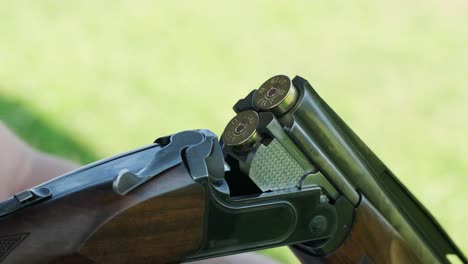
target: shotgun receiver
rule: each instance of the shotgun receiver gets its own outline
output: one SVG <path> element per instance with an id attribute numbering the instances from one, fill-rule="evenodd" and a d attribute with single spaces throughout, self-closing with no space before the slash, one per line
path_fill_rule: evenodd
<path id="1" fill-rule="evenodd" d="M 305 79 L 297 76 L 292 80 L 282 74 L 271 78 L 235 105 L 234 109 L 237 114 L 227 125 L 220 140 L 209 130 L 185 131 L 158 139 L 151 145 L 94 163 L 19 193 L 0 204 L 0 263 L 177 263 L 279 246 L 288 245 L 303 263 L 450 263 L 446 256 L 453 255 L 463 263 L 468 261 L 432 216 L 320 97 Z"/>

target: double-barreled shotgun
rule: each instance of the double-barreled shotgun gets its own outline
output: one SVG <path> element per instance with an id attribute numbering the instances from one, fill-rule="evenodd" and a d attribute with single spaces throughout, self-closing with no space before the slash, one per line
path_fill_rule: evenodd
<path id="1" fill-rule="evenodd" d="M 176 263 L 288 245 L 303 263 L 449 263 L 449 255 L 466 264 L 467 259 L 430 214 L 377 157 L 321 98 L 305 79 L 297 76 L 292 80 L 282 74 L 271 78 L 233 107 L 237 114 L 228 124 L 220 139 L 208 130 L 185 131 L 157 139 L 153 144 L 94 163 L 19 193 L 0 203 L 0 263 Z"/>

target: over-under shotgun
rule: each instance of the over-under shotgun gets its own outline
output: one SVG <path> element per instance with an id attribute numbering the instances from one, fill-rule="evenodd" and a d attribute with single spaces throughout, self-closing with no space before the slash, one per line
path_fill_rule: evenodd
<path id="1" fill-rule="evenodd" d="M 271 78 L 234 106 L 237 115 L 229 122 L 220 140 L 209 130 L 185 131 L 158 139 L 151 145 L 94 163 L 19 193 L 0 204 L 0 263 L 174 263 L 202 259 L 279 246 L 288 245 L 303 263 L 450 263 L 447 257 L 451 255 L 463 263 L 468 261 L 432 216 L 320 97 L 305 79 L 297 76 L 292 80 L 282 74 Z"/>

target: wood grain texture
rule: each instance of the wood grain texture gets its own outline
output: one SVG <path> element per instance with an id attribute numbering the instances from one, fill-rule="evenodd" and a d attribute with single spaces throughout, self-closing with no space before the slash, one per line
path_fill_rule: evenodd
<path id="1" fill-rule="evenodd" d="M 172 263 L 200 246 L 203 233 L 203 222 L 205 206 L 205 196 L 203 187 L 194 182 L 183 164 L 166 171 L 124 196 L 116 195 L 112 189 L 112 180 L 27 208 L 0 220 L 0 237 L 18 234 L 29 234 L 6 258 L 1 263 L 118 263 Z"/>
<path id="2" fill-rule="evenodd" d="M 79 252 L 85 256 L 99 263 L 178 263 L 185 256 L 198 248 L 201 243 L 203 234 L 204 206 L 205 201 L 203 189 L 198 186 L 189 186 L 146 201 L 126 210 L 110 220 L 95 233 L 86 243 Z"/>
<path id="3" fill-rule="evenodd" d="M 292 247 L 293 251 L 302 263 L 319 263 L 366 264 L 417 264 L 421 262 L 414 254 L 398 233 L 372 205 L 369 201 L 363 198 L 358 208 L 356 208 L 356 212 L 351 231 L 344 243 L 337 251 L 330 255 L 322 258 L 309 256 Z"/>

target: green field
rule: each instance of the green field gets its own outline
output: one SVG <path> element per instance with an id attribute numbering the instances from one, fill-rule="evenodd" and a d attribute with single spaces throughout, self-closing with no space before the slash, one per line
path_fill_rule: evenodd
<path id="1" fill-rule="evenodd" d="M 382 159 L 430 210 L 464 251 L 468 254 L 468 230 L 465 225 L 468 218 L 468 144 L 468 88 L 468 3 L 461 1 L 393 1 L 387 2 L 363 1 L 237 1 L 231 2 L 209 1 L 20 1 L 0 1 L 0 118 L 27 141 L 43 150 L 85 163 L 150 143 L 157 137 L 185 129 L 208 128 L 219 134 L 233 113 L 231 106 L 270 76 L 280 73 L 291 75 L 299 74 L 309 79 L 323 97 Z M 285 263 L 296 263 L 284 248 L 266 251 Z"/>

